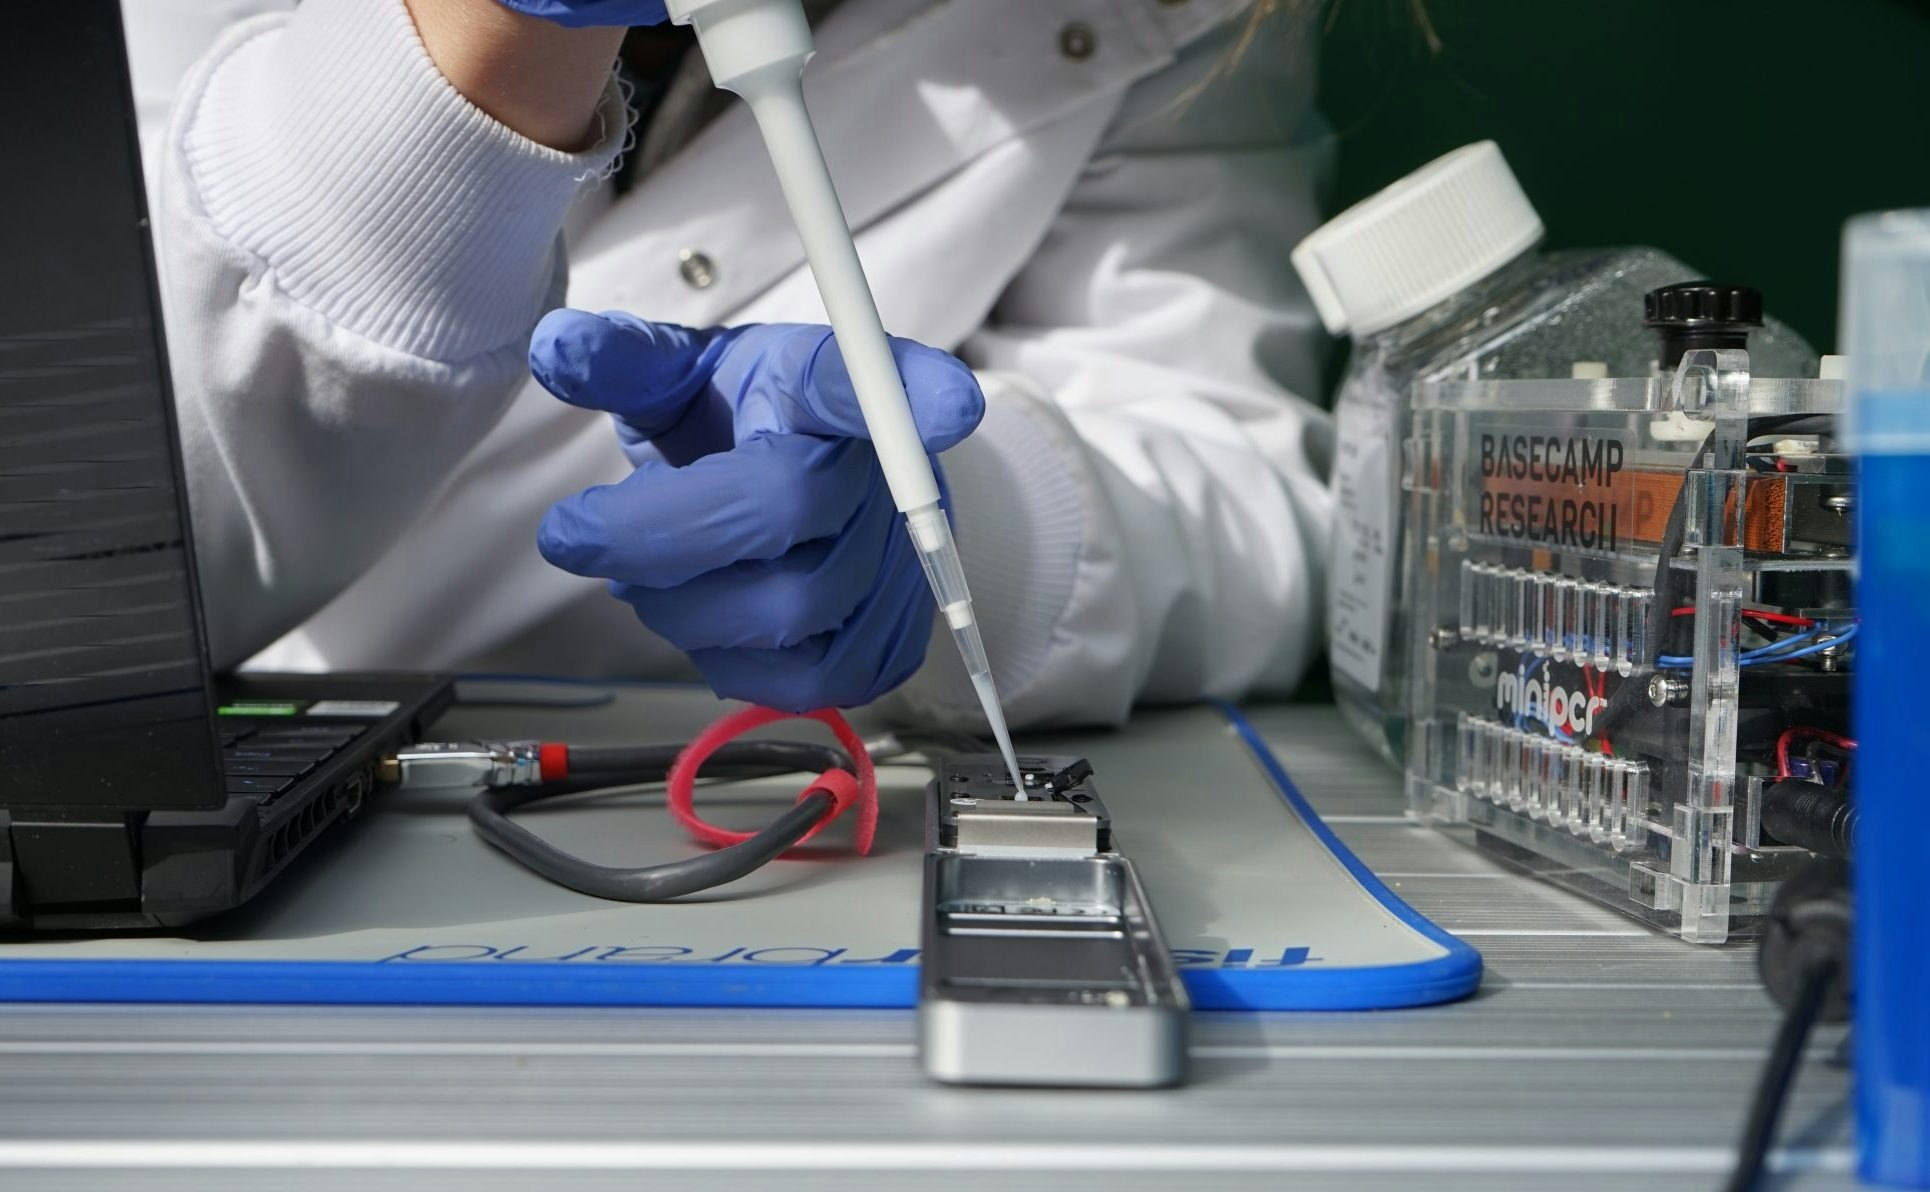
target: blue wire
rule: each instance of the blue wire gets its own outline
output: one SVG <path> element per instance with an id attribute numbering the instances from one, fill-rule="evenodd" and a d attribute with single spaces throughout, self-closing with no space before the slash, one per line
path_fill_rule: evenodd
<path id="1" fill-rule="evenodd" d="M 1809 656 L 1831 648 L 1855 637 L 1857 625 L 1853 623 L 1839 632 L 1828 625 L 1818 625 L 1803 632 L 1742 653 L 1738 664 L 1744 666 L 1783 661 Z M 1656 667 L 1672 669 L 1688 669 L 1693 667 L 1694 661 L 1692 657 L 1663 655 L 1657 658 Z M 1826 632 L 1835 634 L 1827 641 L 1814 641 Z M 1807 642 L 1815 643 L 1796 650 L 1788 649 Z"/>
<path id="2" fill-rule="evenodd" d="M 1853 639 L 1858 633 L 1859 626 L 1853 623 L 1829 641 L 1821 642 L 1787 653 L 1777 654 L 1761 661 L 1779 662 L 1813 655 Z"/>
<path id="3" fill-rule="evenodd" d="M 1828 626 L 1818 625 L 1802 632 L 1741 653 L 1739 660 L 1740 665 L 1749 665 L 1768 658 L 1789 647 L 1811 641 L 1828 631 Z M 1683 668 L 1693 667 L 1693 659 L 1687 656 L 1660 656 L 1656 665 Z"/>
<path id="4" fill-rule="evenodd" d="M 1830 627 L 1826 625 L 1818 625 L 1808 630 L 1779 639 L 1763 646 L 1743 652 L 1742 659 L 1750 661 L 1775 655 L 1786 649 L 1815 639 L 1829 631 Z"/>

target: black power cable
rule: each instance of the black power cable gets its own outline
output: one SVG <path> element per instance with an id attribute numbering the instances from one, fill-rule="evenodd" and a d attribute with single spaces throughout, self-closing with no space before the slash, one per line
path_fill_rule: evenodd
<path id="1" fill-rule="evenodd" d="M 532 803 L 598 789 L 664 781 L 682 748 L 674 746 L 578 747 L 570 749 L 571 769 L 580 778 L 563 782 L 488 789 L 471 799 L 466 810 L 474 828 L 485 841 L 540 876 L 589 896 L 628 902 L 661 902 L 736 881 L 784 853 L 835 811 L 835 802 L 827 792 L 812 792 L 747 841 L 687 859 L 639 868 L 600 866 L 561 850 L 508 818 L 509 812 Z M 723 744 L 705 768 L 711 777 L 739 779 L 852 768 L 852 760 L 840 749 L 798 742 L 746 741 Z"/>
<path id="2" fill-rule="evenodd" d="M 1757 1085 L 1738 1147 L 1738 1158 L 1726 1187 L 1729 1192 L 1752 1192 L 1761 1177 L 1780 1115 L 1792 1085 L 1809 1033 L 1817 1021 L 1837 1022 L 1849 1018 L 1848 972 L 1852 918 L 1849 864 L 1838 858 L 1817 858 L 1794 873 L 1777 892 L 1758 952 L 1758 966 L 1768 993 L 1786 1012 Z"/>
<path id="3" fill-rule="evenodd" d="M 639 868 L 596 865 L 556 847 L 510 819 L 508 813 L 532 803 L 619 787 L 663 782 L 682 751 L 681 745 L 639 746 L 571 746 L 568 751 L 570 778 L 536 785 L 512 785 L 485 790 L 470 801 L 466 811 L 480 838 L 545 879 L 591 896 L 626 902 L 663 902 L 738 880 L 789 850 L 835 811 L 834 799 L 821 791 L 808 795 L 747 841 L 688 859 Z M 837 769 L 856 770 L 852 760 L 842 749 L 797 741 L 756 740 L 725 743 L 710 756 L 703 769 L 707 780 L 740 780 Z M 931 754 L 986 751 L 987 746 L 969 735 L 924 729 L 904 731 L 886 738 L 873 752 L 880 761 L 916 749 Z"/>
<path id="4" fill-rule="evenodd" d="M 1827 786 L 1801 779 L 1788 779 L 1769 784 L 1762 793 L 1760 823 L 1762 831 L 1782 844 L 1800 847 L 1821 855 L 1846 859 L 1852 856 L 1857 814 L 1850 792 L 1845 786 Z"/>
<path id="5" fill-rule="evenodd" d="M 1810 1032 L 1841 968 L 1834 959 L 1819 959 L 1804 970 L 1793 1001 L 1786 1012 L 1758 1084 L 1739 1145 L 1737 1163 L 1726 1186 L 1726 1192 L 1754 1192 L 1766 1164 L 1767 1155 Z"/>
<path id="6" fill-rule="evenodd" d="M 1770 990 L 1786 999 L 1786 1012 L 1752 1100 L 1727 1192 L 1753 1192 L 1760 1180 L 1776 1127 L 1812 1027 L 1828 1005 L 1832 1019 L 1841 1015 L 1844 1000 L 1839 981 L 1847 966 L 1847 872 L 1839 860 L 1819 863 L 1834 868 L 1791 880 L 1779 894 L 1761 959 Z M 1646 626 L 1647 664 L 1670 652 L 1667 639 L 1687 581 L 1672 564 L 1685 539 L 1689 474 L 1702 466 L 1711 452 L 1712 442 L 1706 439 L 1692 458 L 1658 544 L 1652 600 Z M 1787 831 L 1805 830 L 1816 838 L 1811 844 L 1840 844 L 1840 855 L 1848 855 L 1853 821 L 1845 803 L 1840 817 L 1834 799 L 1799 802 L 1794 796 L 1808 793 L 1781 789 L 1776 800 Z M 1751 441 L 1773 433 L 1829 435 L 1835 420 L 1825 414 L 1749 417 L 1746 433 Z M 1618 726 L 1636 708 L 1639 695 L 1634 684 L 1623 683 L 1598 718 L 1599 731 L 1606 732 Z"/>

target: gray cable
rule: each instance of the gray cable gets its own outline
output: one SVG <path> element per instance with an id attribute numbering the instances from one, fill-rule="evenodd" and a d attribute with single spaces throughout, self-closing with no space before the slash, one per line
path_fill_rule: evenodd
<path id="1" fill-rule="evenodd" d="M 468 803 L 467 814 L 481 839 L 544 878 L 590 896 L 626 902 L 661 902 L 736 881 L 781 855 L 833 812 L 836 803 L 829 793 L 813 792 L 747 841 L 678 861 L 638 868 L 600 866 L 561 850 L 508 818 L 508 812 L 531 803 L 621 785 L 663 781 L 681 748 L 670 746 L 570 749 L 571 770 L 581 772 L 585 755 L 596 772 L 561 783 L 496 788 L 480 793 Z M 852 767 L 850 759 L 838 749 L 796 742 L 732 742 L 717 749 L 705 771 L 712 776 L 751 777 Z"/>

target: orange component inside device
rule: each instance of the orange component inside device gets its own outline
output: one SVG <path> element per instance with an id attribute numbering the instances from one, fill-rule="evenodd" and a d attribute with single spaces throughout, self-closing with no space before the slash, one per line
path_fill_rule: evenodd
<path id="1" fill-rule="evenodd" d="M 1525 498 L 1537 503 L 1526 507 L 1541 510 L 1583 500 L 1602 506 L 1597 512 L 1596 523 L 1612 525 L 1617 543 L 1658 544 L 1663 537 L 1671 511 L 1684 485 L 1683 472 L 1669 469 L 1630 468 L 1618 473 L 1612 492 L 1565 483 L 1489 477 L 1482 481 L 1483 502 L 1502 500 L 1517 502 Z M 1786 544 L 1786 509 L 1790 493 L 1787 476 L 1750 474 L 1744 484 L 1745 511 L 1743 544 L 1746 550 L 1764 553 L 1782 553 Z M 1543 545 L 1534 535 L 1526 535 L 1523 544 Z M 1735 503 L 1732 497 L 1726 512 L 1733 520 Z"/>

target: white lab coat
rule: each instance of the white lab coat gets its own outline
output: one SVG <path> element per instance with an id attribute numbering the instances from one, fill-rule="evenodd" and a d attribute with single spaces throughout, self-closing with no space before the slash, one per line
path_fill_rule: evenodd
<path id="1" fill-rule="evenodd" d="M 608 674 L 660 673 L 678 660 L 597 585 L 548 568 L 533 550 L 535 525 L 553 499 L 627 471 L 606 420 L 559 404 L 527 380 L 522 354 L 533 319 L 565 298 L 557 228 L 568 221 L 567 304 L 699 325 L 824 317 L 753 126 L 741 108 L 722 116 L 621 200 L 591 180 L 623 136 L 609 101 L 600 145 L 574 159 L 529 145 L 462 103 L 430 66 L 395 0 L 208 0 L 124 0 L 157 209 L 157 239 L 211 635 L 218 661 L 313 669 L 474 667 Z M 1014 723 L 1117 722 L 1135 702 L 1290 688 L 1316 653 L 1326 519 L 1327 416 L 1312 405 L 1321 335 L 1286 253 L 1312 225 L 1325 156 L 1305 31 L 1277 20 L 1235 63 L 1242 0 L 846 0 L 821 27 L 807 94 L 889 329 L 958 352 L 980 372 L 990 408 L 981 432 L 945 457 L 960 542 L 1001 691 Z M 974 704 L 941 628 L 924 670 L 893 700 L 909 716 L 969 723 Z"/>

